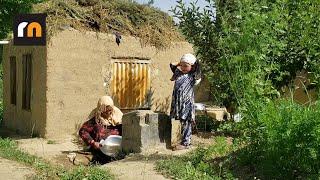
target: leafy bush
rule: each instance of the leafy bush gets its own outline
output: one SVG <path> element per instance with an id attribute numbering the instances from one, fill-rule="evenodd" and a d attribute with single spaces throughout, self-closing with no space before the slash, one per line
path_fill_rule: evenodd
<path id="1" fill-rule="evenodd" d="M 271 1 L 237 0 L 226 1 L 222 0 L 207 0 L 208 6 L 202 11 L 194 4 L 188 7 L 182 1 L 178 1 L 178 5 L 174 11 L 176 16 L 181 20 L 180 28 L 188 41 L 193 43 L 197 54 L 204 64 L 204 71 L 210 82 L 217 105 L 238 106 L 238 110 L 243 116 L 243 121 L 237 127 L 242 136 L 245 148 L 242 152 L 241 161 L 246 162 L 261 171 L 263 177 L 267 179 L 280 178 L 313 178 L 319 176 L 319 139 L 320 135 L 319 124 L 319 104 L 311 107 L 305 107 L 290 101 L 279 100 L 281 87 L 291 84 L 299 70 L 306 70 L 309 74 L 308 78 L 312 83 L 308 88 L 320 88 L 320 68 L 319 64 L 320 54 L 320 10 L 320 2 L 312 0 L 301 1 L 297 0 L 288 1 L 284 0 Z"/>
<path id="2" fill-rule="evenodd" d="M 210 132 L 211 130 L 215 130 L 219 126 L 216 121 L 212 118 L 208 116 L 204 115 L 197 115 L 196 118 L 197 131 L 198 130 Z"/>
<path id="3" fill-rule="evenodd" d="M 217 135 L 226 135 L 237 136 L 237 130 L 235 125 L 233 121 L 230 120 L 218 121 L 207 115 L 197 115 L 196 118 L 196 125 L 197 131 L 210 132 L 214 133 Z"/>
<path id="4" fill-rule="evenodd" d="M 244 138 L 246 138 L 248 145 L 243 152 L 241 157 L 243 162 L 256 166 L 258 166 L 260 171 L 269 178 L 276 178 L 280 179 L 284 178 L 307 177 L 316 177 L 320 176 L 320 104 L 318 103 L 313 106 L 308 107 L 300 105 L 288 100 L 281 100 L 274 102 L 273 101 L 261 106 L 251 113 L 251 116 L 247 116 L 248 119 L 242 122 L 243 128 Z"/>
<path id="5" fill-rule="evenodd" d="M 280 96 L 278 91 L 283 86 L 289 83 L 295 78 L 297 71 L 304 69 L 309 72 L 309 77 L 313 87 L 319 87 L 319 63 L 320 55 L 319 50 L 320 35 L 318 30 L 320 26 L 320 13 L 317 9 L 320 5 L 319 1 L 308 0 L 304 1 L 294 0 L 289 2 L 285 0 L 274 1 L 234 0 L 230 1 L 218 0 L 207 0 L 208 6 L 202 11 L 194 4 L 188 7 L 184 4 L 182 0 L 178 0 L 178 6 L 174 9 L 175 16 L 181 20 L 180 29 L 188 41 L 194 45 L 197 54 L 204 64 L 204 71 L 210 82 L 212 87 L 212 92 L 214 99 L 218 105 L 235 106 L 241 104 L 240 106 L 246 106 L 245 102 L 239 102 L 243 99 L 247 99 L 247 96 L 255 96 L 252 98 L 263 98 L 272 99 Z"/>

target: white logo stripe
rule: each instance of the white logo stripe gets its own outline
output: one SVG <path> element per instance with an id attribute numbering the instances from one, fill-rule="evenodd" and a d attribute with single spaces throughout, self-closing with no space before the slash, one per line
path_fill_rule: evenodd
<path id="1" fill-rule="evenodd" d="M 20 37 L 24 37 L 24 29 L 28 24 L 28 22 L 21 22 L 18 26 L 18 35 L 16 36 Z"/>

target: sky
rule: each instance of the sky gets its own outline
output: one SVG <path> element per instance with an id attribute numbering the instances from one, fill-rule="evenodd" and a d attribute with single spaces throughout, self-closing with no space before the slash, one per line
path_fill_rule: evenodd
<path id="1" fill-rule="evenodd" d="M 177 3 L 176 2 L 176 0 L 155 0 L 154 4 L 153 6 L 157 7 L 164 11 L 170 13 L 168 14 L 173 14 L 169 12 L 168 11 L 172 8 L 170 7 L 174 7 Z M 205 7 L 205 6 L 207 3 L 206 4 L 205 0 L 198 0 L 198 3 L 197 4 L 201 7 Z M 149 1 L 147 0 L 134 0 L 137 1 L 139 3 L 146 3 Z M 188 3 L 195 1 L 193 0 L 184 0 L 185 3 L 190 4 Z"/>

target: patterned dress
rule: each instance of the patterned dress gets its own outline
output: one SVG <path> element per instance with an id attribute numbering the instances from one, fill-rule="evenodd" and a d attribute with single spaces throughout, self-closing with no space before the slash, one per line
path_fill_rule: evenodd
<path id="1" fill-rule="evenodd" d="M 171 119 L 180 120 L 180 121 L 182 125 L 182 140 L 181 144 L 185 146 L 189 146 L 191 143 L 192 126 L 192 122 L 195 121 L 194 95 L 194 90 L 193 88 L 195 84 L 195 73 L 191 72 L 187 74 L 183 74 L 182 72 L 177 69 L 172 70 L 176 76 L 175 81 L 172 99 L 170 115 Z"/>
<path id="2" fill-rule="evenodd" d="M 96 142 L 100 142 L 100 140 L 105 139 L 109 136 L 112 135 L 121 135 L 122 133 L 122 125 L 111 126 L 107 126 L 107 127 L 103 125 L 97 124 L 95 120 L 95 116 L 89 120 L 85 122 L 82 126 L 79 131 L 79 135 L 82 139 L 87 145 L 90 145 L 90 149 L 89 149 L 92 153 L 93 157 L 92 158 L 91 163 L 96 164 L 104 164 L 109 162 L 112 160 L 111 157 L 104 154 L 99 150 L 101 149 L 94 149 L 93 147 L 93 143 Z"/>
<path id="3" fill-rule="evenodd" d="M 95 118 L 96 117 L 93 117 L 82 125 L 79 131 L 79 135 L 86 144 L 92 146 L 93 143 L 96 142 L 100 142 L 100 140 L 105 139 L 110 135 L 121 135 L 122 133 L 122 125 L 113 126 L 109 126 L 107 127 L 96 123 Z"/>

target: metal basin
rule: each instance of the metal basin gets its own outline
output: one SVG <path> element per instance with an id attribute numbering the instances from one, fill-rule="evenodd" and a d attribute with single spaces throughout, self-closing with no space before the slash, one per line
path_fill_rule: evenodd
<path id="1" fill-rule="evenodd" d="M 107 139 L 103 140 L 100 141 L 101 146 L 100 149 L 105 155 L 111 156 L 115 156 L 121 149 L 122 136 L 114 135 L 109 135 Z"/>

